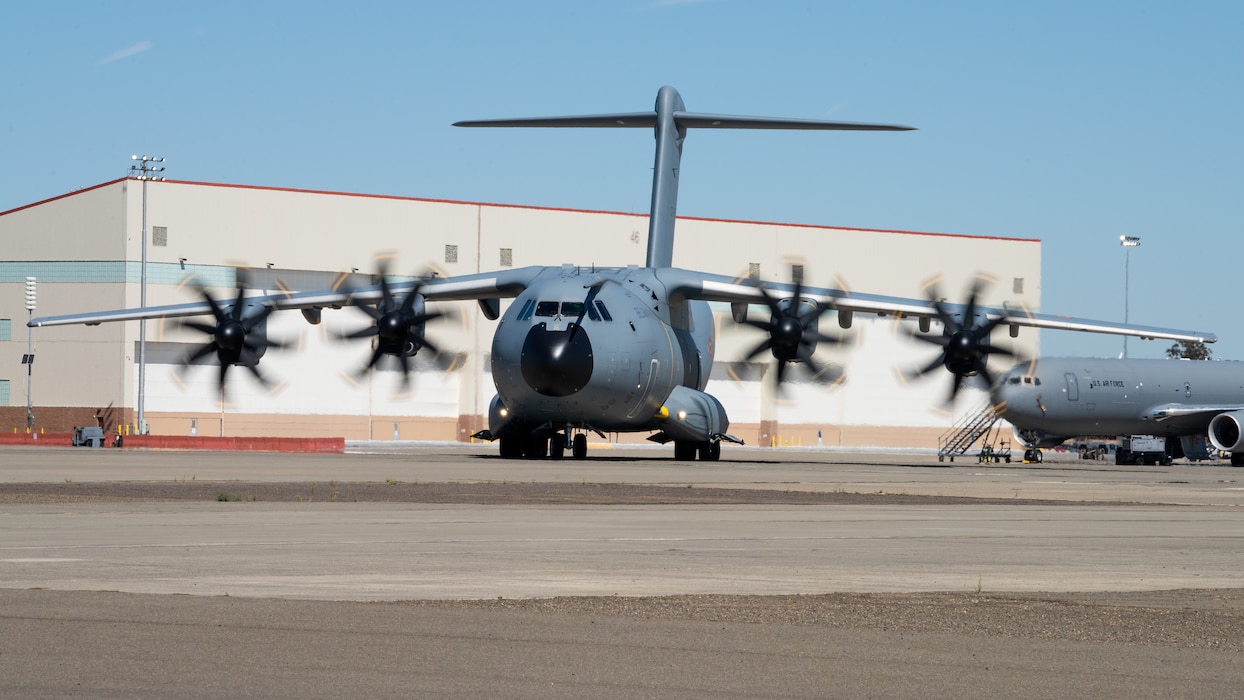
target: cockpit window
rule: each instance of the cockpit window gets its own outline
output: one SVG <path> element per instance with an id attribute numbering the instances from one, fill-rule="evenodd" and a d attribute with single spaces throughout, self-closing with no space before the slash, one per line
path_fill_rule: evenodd
<path id="1" fill-rule="evenodd" d="M 595 304 L 599 311 L 601 316 L 605 321 L 610 322 L 613 320 L 611 315 L 602 301 L 596 299 Z"/>
<path id="2" fill-rule="evenodd" d="M 602 301 L 597 300 L 587 305 L 587 314 L 591 321 L 602 321 L 611 322 L 613 319 Z"/>
<path id="3" fill-rule="evenodd" d="M 519 314 L 518 320 L 526 320 L 530 318 L 533 312 L 535 316 L 549 317 L 560 316 L 564 318 L 577 319 L 585 314 L 591 321 L 613 321 L 612 317 L 602 301 L 596 300 L 586 304 L 582 301 L 542 301 L 536 302 L 529 299 Z"/>
<path id="4" fill-rule="evenodd" d="M 522 321 L 528 320 L 531 316 L 536 302 L 534 300 L 528 299 L 524 304 L 517 317 L 517 320 Z"/>

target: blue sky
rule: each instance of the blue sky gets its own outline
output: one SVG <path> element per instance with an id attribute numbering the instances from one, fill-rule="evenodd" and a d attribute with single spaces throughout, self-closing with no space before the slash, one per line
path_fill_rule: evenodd
<path id="1" fill-rule="evenodd" d="M 694 132 L 686 143 L 679 212 L 695 216 L 1042 239 L 1043 311 L 1121 321 L 1124 307 L 1124 234 L 1143 238 L 1131 254 L 1130 319 L 1137 323 L 1217 331 L 1216 358 L 1244 359 L 1244 332 L 1237 321 L 1244 189 L 1243 3 L 1234 2 L 804 2 L 720 0 L 398 3 L 134 2 L 10 3 L 1 30 L 0 211 L 125 175 L 132 153 L 159 153 L 176 179 L 621 211 L 647 211 L 652 163 L 651 139 L 631 130 L 464 130 L 449 125 L 462 119 L 646 110 L 661 85 L 675 85 L 692 111 L 901 123 L 920 127 L 909 133 Z M 1044 354 L 1118 355 L 1120 339 L 1046 332 Z M 1131 341 L 1130 356 L 1161 357 L 1168 343 Z M 834 261 L 810 261 L 830 279 Z"/>

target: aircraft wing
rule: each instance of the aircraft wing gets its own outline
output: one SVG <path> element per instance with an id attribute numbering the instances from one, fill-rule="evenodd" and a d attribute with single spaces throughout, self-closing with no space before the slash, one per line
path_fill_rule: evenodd
<path id="1" fill-rule="evenodd" d="M 1170 339 L 1212 343 L 1217 341 L 1217 335 L 1210 332 L 1164 328 L 1039 313 L 1005 307 L 983 307 L 977 310 L 991 321 L 1000 319 L 1006 325 L 1133 336 L 1149 339 Z M 766 305 L 766 300 L 760 286 L 756 281 L 673 268 L 661 271 L 660 276 L 672 295 L 680 295 L 685 298 L 741 304 Z M 925 318 L 936 320 L 940 317 L 934 304 L 931 300 L 857 293 L 846 290 L 803 286 L 800 292 L 802 297 L 812 299 L 841 313 L 872 313 L 881 316 Z M 764 288 L 772 294 L 794 294 L 796 284 L 765 283 Z"/>
<path id="2" fill-rule="evenodd" d="M 1202 416 L 1208 420 L 1219 413 L 1244 410 L 1244 404 L 1192 404 L 1166 403 L 1147 409 L 1141 417 L 1159 422 L 1192 416 Z"/>
<path id="3" fill-rule="evenodd" d="M 533 281 L 542 268 L 533 266 L 495 272 L 443 278 L 438 277 L 389 284 L 390 293 L 396 295 L 406 294 L 416 283 L 421 285 L 420 293 L 429 301 L 483 300 L 516 296 Z M 211 304 L 205 300 L 180 304 L 150 307 L 89 312 L 33 318 L 27 324 L 32 327 L 71 325 L 97 325 L 101 323 L 145 319 L 177 318 L 213 314 Z M 374 303 L 380 301 L 383 293 L 379 284 L 368 286 L 267 294 L 246 297 L 247 303 L 260 304 L 278 310 L 337 308 L 354 303 Z"/>

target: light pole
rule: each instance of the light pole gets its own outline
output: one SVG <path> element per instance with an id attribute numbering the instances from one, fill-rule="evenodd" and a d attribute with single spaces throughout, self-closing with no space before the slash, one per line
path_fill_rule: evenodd
<path id="1" fill-rule="evenodd" d="M 33 346 L 33 328 L 28 324 L 28 353 L 24 356 L 22 361 L 27 367 L 27 405 L 26 424 L 29 433 L 33 430 L 34 422 L 31 393 L 33 363 L 34 359 Z M 25 307 L 28 312 L 28 321 L 30 320 L 36 307 L 36 277 L 27 276 L 25 280 Z"/>
<path id="2" fill-rule="evenodd" d="M 1120 235 L 1120 244 L 1125 250 L 1125 323 L 1129 323 L 1130 289 L 1130 250 L 1131 248 L 1140 246 L 1140 237 L 1134 236 Z M 1124 342 L 1123 357 L 1128 358 L 1128 336 L 1124 335 Z"/>
<path id="3" fill-rule="evenodd" d="M 162 173 L 165 169 L 163 165 L 164 157 L 131 155 L 132 164 L 129 169 L 130 177 L 142 181 L 142 216 L 140 282 L 140 306 L 146 309 L 147 273 L 147 183 L 151 180 L 164 180 Z M 145 367 L 146 323 L 145 318 L 140 320 L 140 332 L 138 358 L 138 386 L 137 413 L 138 433 L 144 435 L 148 433 L 145 417 Z"/>

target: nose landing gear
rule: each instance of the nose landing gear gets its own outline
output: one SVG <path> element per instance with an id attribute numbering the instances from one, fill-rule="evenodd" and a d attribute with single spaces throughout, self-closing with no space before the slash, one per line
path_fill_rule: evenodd
<path id="1" fill-rule="evenodd" d="M 550 456 L 554 459 L 563 459 L 565 447 L 570 447 L 572 457 L 578 460 L 585 459 L 587 452 L 587 441 L 586 434 L 582 433 L 575 434 L 572 438 L 565 432 L 553 433 L 550 439 Z"/>

